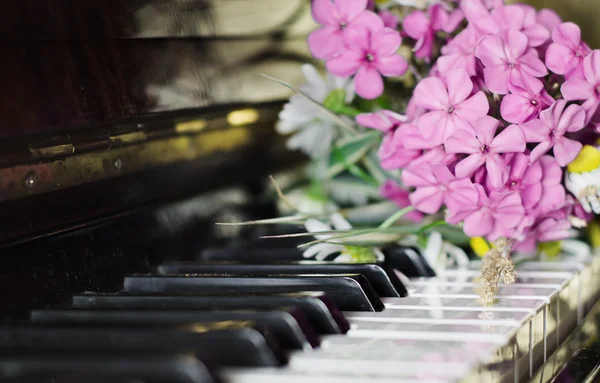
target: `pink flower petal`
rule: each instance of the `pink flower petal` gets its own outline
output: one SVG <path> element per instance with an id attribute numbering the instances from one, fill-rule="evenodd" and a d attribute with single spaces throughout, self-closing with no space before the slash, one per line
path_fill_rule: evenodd
<path id="1" fill-rule="evenodd" d="M 429 186 L 438 184 L 438 182 L 434 175 L 431 171 L 431 167 L 428 165 L 423 165 L 425 166 L 410 167 L 402 171 L 402 181 L 406 186 L 419 187 Z"/>
<path id="2" fill-rule="evenodd" d="M 416 40 L 419 40 L 423 35 L 427 33 L 430 27 L 430 21 L 428 17 L 424 12 L 420 11 L 414 11 L 410 13 L 403 19 L 402 24 L 403 28 L 407 35 Z"/>
<path id="3" fill-rule="evenodd" d="M 499 125 L 499 121 L 492 117 L 488 116 L 484 116 L 476 121 L 473 126 L 477 136 L 480 146 L 485 145 L 490 146 L 491 150 L 493 143 L 495 134 Z"/>
<path id="4" fill-rule="evenodd" d="M 371 40 L 372 32 L 365 27 L 356 25 L 350 25 L 343 31 L 343 40 L 345 44 L 347 49 L 363 54 L 371 49 Z"/>
<path id="5" fill-rule="evenodd" d="M 377 62 L 374 63 L 376 68 L 382 75 L 390 77 L 391 76 L 400 76 L 406 73 L 408 67 L 408 63 L 402 56 L 393 54 L 393 55 L 378 58 Z"/>
<path id="6" fill-rule="evenodd" d="M 440 192 L 439 188 L 435 187 L 419 187 L 409 196 L 411 204 L 416 207 L 420 211 L 429 214 L 434 214 L 438 212 L 443 202 L 444 194 Z"/>
<path id="7" fill-rule="evenodd" d="M 529 98 L 522 95 L 514 94 L 508 94 L 502 99 L 501 108 L 500 108 L 502 117 L 509 122 L 518 124 L 529 120 L 536 112 L 536 108 L 531 102 Z"/>
<path id="8" fill-rule="evenodd" d="M 560 166 L 565 167 L 575 159 L 581 150 L 583 146 L 580 142 L 565 138 L 566 137 L 562 137 L 556 140 L 553 150 L 555 158 Z"/>
<path id="9" fill-rule="evenodd" d="M 447 153 L 462 153 L 466 154 L 479 153 L 481 152 L 481 144 L 472 131 L 459 130 L 447 139 L 445 140 L 444 145 L 445 149 Z"/>
<path id="10" fill-rule="evenodd" d="M 562 21 L 559 15 L 554 11 L 545 7 L 544 9 L 540 10 L 537 16 L 537 22 L 541 25 L 545 27 L 548 31 L 552 32 Z"/>
<path id="11" fill-rule="evenodd" d="M 491 185 L 495 188 L 499 188 L 506 184 L 508 177 L 508 169 L 501 156 L 495 153 L 491 153 L 493 154 L 488 155 L 485 163 L 488 176 Z"/>
<path id="12" fill-rule="evenodd" d="M 509 29 L 503 32 L 504 41 L 503 46 L 508 52 L 507 56 L 508 60 L 507 62 L 510 62 L 510 60 L 514 60 L 524 55 L 528 48 L 528 41 L 527 36 L 520 32 L 516 30 Z"/>
<path id="13" fill-rule="evenodd" d="M 520 193 L 524 209 L 530 209 L 536 205 L 540 200 L 542 196 L 543 191 L 543 187 L 541 183 L 536 183 L 529 185 L 521 190 Z"/>
<path id="14" fill-rule="evenodd" d="M 427 113 L 420 117 L 418 123 L 418 128 L 424 138 L 431 141 L 432 145 L 441 145 L 444 141 L 444 136 L 449 120 L 447 112 L 439 111 L 434 111 Z"/>
<path id="15" fill-rule="evenodd" d="M 491 193 L 490 197 L 493 201 L 491 205 L 495 212 L 495 217 L 501 224 L 503 227 L 510 228 L 517 226 L 523 217 L 524 211 L 519 193 L 515 192 L 506 194 L 496 193 Z"/>
<path id="16" fill-rule="evenodd" d="M 523 73 L 530 76 L 539 78 L 547 75 L 548 71 L 546 66 L 539 58 L 536 52 L 532 49 L 531 49 L 521 56 L 520 55 L 519 64 L 520 69 Z"/>
<path id="17" fill-rule="evenodd" d="M 500 94 L 509 94 L 509 88 L 508 88 L 510 77 L 510 69 L 504 66 L 497 66 L 495 67 L 488 67 L 484 68 L 484 72 L 485 84 L 488 89 L 492 92 Z"/>
<path id="18" fill-rule="evenodd" d="M 548 41 L 550 37 L 550 33 L 544 26 L 536 24 L 526 28 L 522 31 L 528 39 L 528 45 L 531 47 L 539 47 Z"/>
<path id="19" fill-rule="evenodd" d="M 329 71 L 336 76 L 343 77 L 349 77 L 355 74 L 361 66 L 363 57 L 362 55 L 353 51 L 347 50 L 338 56 L 327 61 L 326 66 Z"/>
<path id="20" fill-rule="evenodd" d="M 336 16 L 338 13 L 335 4 L 330 0 L 314 0 L 311 9 L 314 20 L 323 25 L 328 25 L 337 26 L 337 22 Z"/>
<path id="21" fill-rule="evenodd" d="M 374 12 L 368 10 L 359 14 L 351 23 L 351 25 L 356 26 L 362 26 L 368 28 L 373 34 L 383 29 L 385 26 L 382 18 Z"/>
<path id="22" fill-rule="evenodd" d="M 494 226 L 494 219 L 488 210 L 483 210 L 483 209 L 473 213 L 467 217 L 464 221 L 464 227 L 463 227 L 465 234 L 471 237 L 485 237 L 493 230 Z"/>
<path id="23" fill-rule="evenodd" d="M 561 115 L 560 119 L 557 126 L 555 130 L 558 133 L 563 134 L 566 132 L 575 132 L 580 130 L 584 128 L 586 118 L 586 114 L 584 108 L 576 104 L 572 104 L 567 107 Z"/>
<path id="24" fill-rule="evenodd" d="M 486 115 L 489 111 L 489 104 L 487 98 L 484 93 L 480 91 L 476 93 L 471 97 L 467 99 L 459 104 L 454 106 L 454 114 L 468 121 L 474 121 L 479 118 Z"/>
<path id="25" fill-rule="evenodd" d="M 336 0 L 335 5 L 341 17 L 345 19 L 346 21 L 350 21 L 354 19 L 365 10 L 367 6 L 368 0 Z"/>
<path id="26" fill-rule="evenodd" d="M 359 125 L 370 128 L 378 130 L 383 132 L 387 132 L 392 129 L 394 125 L 390 119 L 386 118 L 380 113 L 366 113 L 355 116 L 356 121 Z"/>
<path id="27" fill-rule="evenodd" d="M 539 119 L 535 119 L 520 125 L 520 127 L 525 136 L 526 142 L 541 142 L 549 139 L 550 129 Z"/>
<path id="28" fill-rule="evenodd" d="M 552 33 L 552 40 L 558 44 L 569 48 L 573 51 L 577 50 L 581 42 L 581 31 L 579 27 L 575 24 L 571 22 L 566 22 L 561 24 L 554 29 Z"/>
<path id="29" fill-rule="evenodd" d="M 594 50 L 591 54 L 586 57 L 583 62 L 584 66 L 584 71 L 586 79 L 589 83 L 596 84 L 600 83 L 600 50 Z"/>
<path id="30" fill-rule="evenodd" d="M 530 162 L 532 163 L 536 161 L 541 157 L 548 152 L 552 146 L 552 145 L 551 141 L 547 140 L 549 141 L 543 141 L 539 144 L 531 151 L 530 156 Z"/>
<path id="31" fill-rule="evenodd" d="M 328 59 L 342 50 L 344 46 L 342 35 L 337 28 L 330 26 L 326 26 L 313 31 L 309 35 L 307 40 L 310 51 L 313 56 L 318 59 Z"/>
<path id="32" fill-rule="evenodd" d="M 475 153 L 477 154 L 472 154 L 466 158 L 457 163 L 455 168 L 455 172 L 456 176 L 460 178 L 469 177 L 478 169 L 485 163 L 486 159 L 481 153 Z"/>
<path id="33" fill-rule="evenodd" d="M 399 32 L 388 28 L 387 28 L 382 31 L 378 33 L 374 36 L 371 48 L 376 53 L 378 57 L 388 56 L 393 54 L 397 51 L 401 44 L 402 40 Z"/>
<path id="34" fill-rule="evenodd" d="M 590 99 L 595 98 L 594 86 L 586 81 L 578 78 L 574 78 L 567 81 L 563 84 L 561 88 L 561 92 L 565 100 L 569 101 L 580 100 L 586 100 Z"/>
<path id="35" fill-rule="evenodd" d="M 358 71 L 355 77 L 355 81 L 356 93 L 361 97 L 367 99 L 374 99 L 378 97 L 383 93 L 384 87 L 383 80 L 379 72 L 374 68 L 365 67 L 361 67 Z"/>
<path id="36" fill-rule="evenodd" d="M 549 69 L 553 72 L 557 74 L 565 74 L 565 69 L 568 63 L 573 57 L 574 55 L 572 50 L 565 46 L 554 43 L 549 45 L 545 55 L 546 60 L 546 64 Z"/>
<path id="37" fill-rule="evenodd" d="M 439 78 L 431 77 L 422 80 L 417 86 L 414 91 L 413 99 L 415 100 L 415 104 L 420 107 L 432 110 L 445 110 L 450 106 L 448 92 L 445 85 L 443 83 Z"/>
<path id="38" fill-rule="evenodd" d="M 476 49 L 475 54 L 483 63 L 485 67 L 490 67 L 503 66 L 508 60 L 507 53 L 504 48 L 504 44 L 501 38 L 495 35 L 488 35 L 481 40 Z"/>
<path id="39" fill-rule="evenodd" d="M 526 148 L 526 143 L 525 136 L 522 130 L 519 126 L 515 125 L 510 125 L 495 137 L 490 145 L 490 149 L 496 152 L 501 153 L 515 152 L 520 153 L 524 152 Z"/>
<path id="40" fill-rule="evenodd" d="M 472 82 L 467 72 L 459 69 L 448 72 L 445 79 L 447 86 L 449 97 L 450 105 L 456 106 L 468 98 L 471 93 L 473 88 Z"/>

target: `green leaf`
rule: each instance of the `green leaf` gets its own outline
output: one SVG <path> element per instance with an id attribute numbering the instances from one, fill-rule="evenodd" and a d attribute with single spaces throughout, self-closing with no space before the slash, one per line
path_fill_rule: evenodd
<path id="1" fill-rule="evenodd" d="M 345 91 L 342 89 L 335 89 L 329 93 L 323 101 L 323 105 L 328 109 L 334 112 L 338 113 L 339 110 L 345 106 Z"/>
<path id="2" fill-rule="evenodd" d="M 367 112 L 372 112 L 383 109 L 391 109 L 391 104 L 390 99 L 388 95 L 385 94 L 373 100 L 369 100 L 358 97 L 356 97 L 352 104 L 353 106 L 362 111 Z"/>
<path id="3" fill-rule="evenodd" d="M 360 161 L 378 142 L 381 135 L 377 132 L 367 132 L 367 133 L 342 139 L 332 148 L 329 165 L 327 173 L 328 177 L 333 177 L 348 169 L 352 165 Z"/>

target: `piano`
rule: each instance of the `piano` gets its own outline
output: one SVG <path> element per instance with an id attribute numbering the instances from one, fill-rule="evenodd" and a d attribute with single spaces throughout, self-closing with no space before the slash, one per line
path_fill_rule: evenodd
<path id="1" fill-rule="evenodd" d="M 526 262 L 518 266 L 518 282 L 500 288 L 495 304 L 483 308 L 477 301 L 478 260 L 467 270 L 432 271 L 416 248 L 385 248 L 386 261 L 375 264 L 346 264 L 306 261 L 293 240 L 259 240 L 273 229 L 218 227 L 215 223 L 263 218 L 277 214 L 268 186 L 269 174 L 294 174 L 305 159 L 285 149 L 284 140 L 273 129 L 288 91 L 260 76 L 261 72 L 294 83 L 301 81 L 299 66 L 311 61 L 304 39 L 313 26 L 307 0 L 110 0 L 70 1 L 6 0 L 0 13 L 3 56 L 1 61 L 3 123 L 0 128 L 0 317 L 0 382 L 55 383 L 96 382 L 138 383 L 355 382 L 594 382 L 599 378 L 600 259 L 597 255 L 554 262 Z M 409 276 L 411 284 L 402 283 L 398 273 Z"/>

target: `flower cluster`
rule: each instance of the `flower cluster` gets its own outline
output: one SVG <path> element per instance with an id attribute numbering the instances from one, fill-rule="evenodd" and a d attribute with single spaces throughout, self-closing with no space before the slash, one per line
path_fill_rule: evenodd
<path id="1" fill-rule="evenodd" d="M 401 182 L 395 186 L 400 190 L 393 194 L 386 185 L 386 195 L 398 195 L 408 191 L 410 203 L 421 213 L 430 214 L 442 213 L 449 224 L 461 226 L 468 237 L 484 237 L 491 241 L 508 237 L 516 250 L 533 251 L 537 243 L 564 239 L 571 236 L 572 223 L 590 220 L 589 209 L 583 210 L 576 197 L 567 192 L 563 183 L 567 166 L 576 159 L 586 144 L 595 145 L 600 124 L 600 51 L 590 49 L 582 40 L 578 25 L 563 21 L 551 10 L 538 11 L 527 5 L 505 5 L 503 1 L 462 0 L 453 2 L 438 1 L 424 12 L 418 10 L 406 16 L 403 23 L 405 34 L 415 40 L 415 57 L 432 62 L 428 77 L 419 82 L 404 114 L 383 110 L 356 116 L 358 125 L 383 131 L 383 140 L 379 152 L 382 167 L 389 171 L 401 170 Z M 334 62 L 350 62 L 348 53 L 368 46 L 364 40 L 346 38 L 346 34 L 358 35 L 342 28 L 343 42 L 336 45 Z M 360 93 L 357 74 L 357 93 L 373 95 L 381 92 L 380 83 L 362 84 Z M 432 57 L 435 43 L 441 41 L 438 58 Z M 340 69 L 328 60 L 328 70 Z M 397 63 L 397 74 L 407 66 Z M 323 0 L 334 7 L 331 0 Z M 339 75 L 354 73 L 349 70 Z M 347 3 L 337 0 L 335 4 Z"/>
<path id="2" fill-rule="evenodd" d="M 322 27 L 312 32 L 308 38 L 309 49 L 315 58 L 325 60 L 327 69 L 333 75 L 344 78 L 354 76 L 356 89 L 356 93 L 361 97 L 368 99 L 373 99 L 383 94 L 384 86 L 382 76 L 400 76 L 407 72 L 408 65 L 407 61 L 397 53 L 402 41 L 400 33 L 396 30 L 397 22 L 393 15 L 386 13 L 378 14 L 369 9 L 368 0 L 314 0 L 312 7 L 313 17 Z"/>

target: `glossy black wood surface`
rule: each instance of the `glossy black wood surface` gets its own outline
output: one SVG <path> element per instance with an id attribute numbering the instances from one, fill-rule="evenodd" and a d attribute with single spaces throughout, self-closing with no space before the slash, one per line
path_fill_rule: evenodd
<path id="1" fill-rule="evenodd" d="M 2 57 L 0 61 L 0 80 L 3 85 L 0 100 L 3 122 L 0 128 L 0 137 L 69 132 L 162 112 L 240 102 L 262 102 L 283 99 L 290 93 L 287 89 L 260 76 L 262 72 L 293 82 L 299 78 L 299 65 L 310 60 L 305 42 L 306 20 L 309 10 L 305 0 L 291 0 L 284 2 L 273 0 L 133 0 L 53 0 L 49 1 L 25 0 L 9 0 L 1 5 L 0 30 Z"/>

